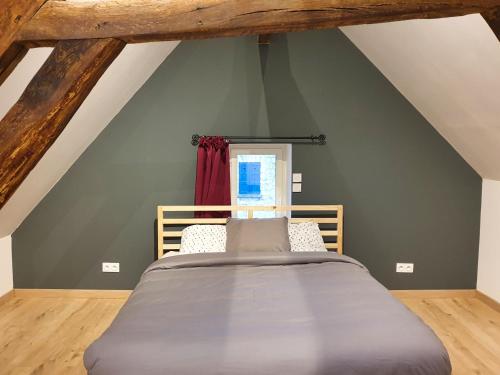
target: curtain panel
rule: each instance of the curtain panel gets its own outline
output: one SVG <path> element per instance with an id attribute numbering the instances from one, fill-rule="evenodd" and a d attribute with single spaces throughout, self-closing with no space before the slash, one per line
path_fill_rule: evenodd
<path id="1" fill-rule="evenodd" d="M 201 137 L 199 143 L 197 154 L 197 161 L 195 191 L 195 205 L 231 205 L 230 186 L 230 166 L 229 145 L 227 140 L 223 137 Z M 230 216 L 231 212 L 195 212 L 195 217 L 203 218 L 226 217 Z"/>

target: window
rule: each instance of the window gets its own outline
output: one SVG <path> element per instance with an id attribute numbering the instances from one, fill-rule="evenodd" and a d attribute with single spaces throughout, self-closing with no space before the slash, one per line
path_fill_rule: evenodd
<path id="1" fill-rule="evenodd" d="M 261 189 L 261 166 L 262 160 L 254 161 L 245 161 L 246 155 L 238 155 L 238 174 L 239 178 L 238 193 L 238 198 L 262 198 Z"/>
<path id="2" fill-rule="evenodd" d="M 274 144 L 240 144 L 230 145 L 231 189 L 231 205 L 248 206 L 290 205 L 291 201 L 291 145 L 287 144 L 280 145 Z M 261 211 L 254 213 L 255 217 L 274 217 L 274 212 Z M 244 217 L 245 212 L 233 212 L 233 217 Z M 280 216 L 288 213 L 276 213 Z"/>

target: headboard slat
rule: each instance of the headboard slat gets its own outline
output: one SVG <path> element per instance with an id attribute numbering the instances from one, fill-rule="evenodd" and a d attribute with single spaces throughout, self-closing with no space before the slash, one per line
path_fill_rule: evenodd
<path id="1" fill-rule="evenodd" d="M 157 236 L 158 250 L 158 258 L 162 257 L 165 251 L 180 249 L 180 240 L 182 236 L 182 231 L 165 229 L 169 226 L 180 227 L 197 224 L 225 224 L 228 219 L 222 218 L 188 218 L 184 217 L 178 218 L 173 217 L 174 213 L 205 211 L 218 212 L 222 211 L 237 212 L 246 212 L 249 219 L 254 217 L 255 212 L 262 211 L 289 212 L 307 212 L 316 213 L 312 216 L 303 216 L 290 218 L 290 223 L 297 223 L 311 221 L 323 225 L 330 224 L 325 228 L 320 230 L 321 234 L 324 238 L 325 242 L 325 247 L 330 250 L 336 250 L 339 254 L 343 253 L 343 205 L 293 205 L 289 206 L 157 206 L 158 232 Z M 317 217 L 325 214 L 336 214 L 331 217 Z M 334 228 L 329 226 L 334 224 Z M 164 243 L 166 239 L 169 243 Z M 317 214 L 321 211 L 321 215 Z"/>

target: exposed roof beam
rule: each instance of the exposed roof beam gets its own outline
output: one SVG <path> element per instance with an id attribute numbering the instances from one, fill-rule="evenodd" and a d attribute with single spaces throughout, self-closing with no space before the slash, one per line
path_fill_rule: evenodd
<path id="1" fill-rule="evenodd" d="M 24 57 L 29 49 L 24 46 L 19 44 L 11 44 L 10 46 L 4 53 L 0 59 L 0 86 L 5 81 L 10 74 Z"/>
<path id="2" fill-rule="evenodd" d="M 0 0 L 0 86 L 17 64 L 24 56 L 28 50 L 24 47 L 13 43 L 14 42 L 20 29 L 26 24 L 46 0 Z"/>
<path id="3" fill-rule="evenodd" d="M 340 26 L 397 21 L 420 18 L 436 18 L 457 16 L 488 11 L 500 5 L 500 0 L 341 0 L 168 0 L 68 0 L 64 1 L 48 0 L 21 32 L 18 39 L 24 41 L 52 41 L 68 39 L 118 38 L 130 43 L 138 42 L 231 36 L 254 34 L 264 34 L 336 27 Z"/>
<path id="4" fill-rule="evenodd" d="M 58 42 L 53 52 L 32 80 L 18 101 L 0 122 L 0 142 L 2 146 L 0 150 L 0 208 L 2 207 L 63 130 L 69 121 L 103 73 L 123 49 L 125 43 L 115 39 L 102 39 L 98 40 L 70 41 Z"/>
<path id="5" fill-rule="evenodd" d="M 490 11 L 482 13 L 482 15 L 493 31 L 499 40 L 500 42 L 500 7 Z"/>

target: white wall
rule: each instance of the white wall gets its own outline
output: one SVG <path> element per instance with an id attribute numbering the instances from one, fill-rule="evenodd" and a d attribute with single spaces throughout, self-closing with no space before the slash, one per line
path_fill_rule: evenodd
<path id="1" fill-rule="evenodd" d="M 500 302 L 500 181 L 486 180 L 483 180 L 482 198 L 481 225 L 479 253 L 479 259 L 478 272 L 477 289 L 487 295 L 499 302 Z"/>
<path id="2" fill-rule="evenodd" d="M 0 296 L 2 296 L 8 292 L 13 289 L 12 257 L 11 242 L 11 238 L 12 237 L 8 236 L 0 239 Z"/>
<path id="3" fill-rule="evenodd" d="M 350 39 L 433 126 L 483 178 L 500 180 L 500 97 L 500 49 L 498 40 L 488 25 L 478 13 L 470 16 L 429 20 L 416 20 L 368 25 L 352 26 L 340 28 Z"/>

